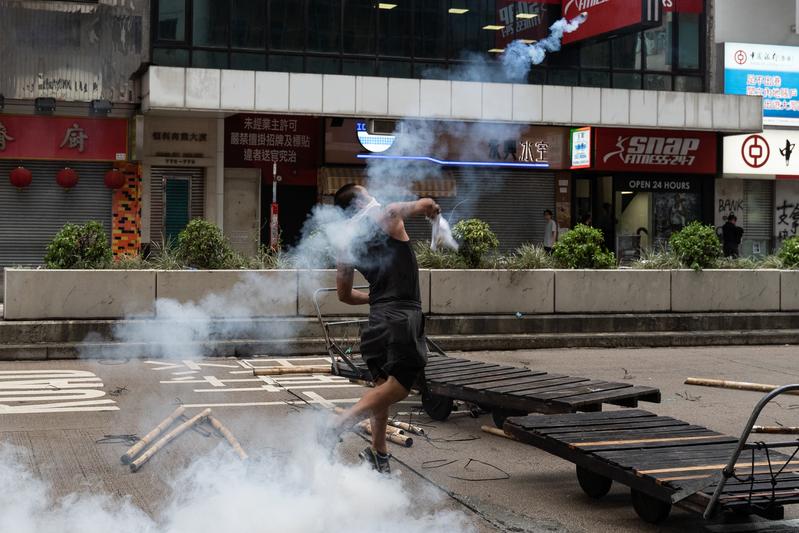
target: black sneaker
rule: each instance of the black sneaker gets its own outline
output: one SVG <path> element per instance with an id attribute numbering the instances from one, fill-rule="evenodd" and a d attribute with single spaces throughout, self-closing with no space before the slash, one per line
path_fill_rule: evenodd
<path id="1" fill-rule="evenodd" d="M 390 462 L 389 464 L 390 454 L 382 454 L 376 451 L 371 447 L 367 447 L 358 455 L 361 460 L 369 464 L 375 470 L 380 473 L 386 474 L 390 474 Z"/>

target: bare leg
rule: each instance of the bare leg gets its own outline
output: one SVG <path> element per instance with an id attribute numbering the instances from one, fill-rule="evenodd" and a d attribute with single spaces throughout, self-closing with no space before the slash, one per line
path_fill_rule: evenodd
<path id="1" fill-rule="evenodd" d="M 385 427 L 388 415 L 388 409 L 391 405 L 404 399 L 408 396 L 410 390 L 406 389 L 391 375 L 386 381 L 367 391 L 359 402 L 339 416 L 335 424 L 339 429 L 344 429 L 367 417 L 376 417 L 373 421 L 373 443 L 375 434 L 382 434 L 383 441 L 382 448 L 375 446 L 378 451 L 385 451 Z M 378 431 L 381 427 L 383 431 Z"/>
<path id="2" fill-rule="evenodd" d="M 370 420 L 372 431 L 372 445 L 375 450 L 383 454 L 387 453 L 386 434 L 388 415 L 388 407 L 379 412 L 377 411 L 372 413 Z"/>

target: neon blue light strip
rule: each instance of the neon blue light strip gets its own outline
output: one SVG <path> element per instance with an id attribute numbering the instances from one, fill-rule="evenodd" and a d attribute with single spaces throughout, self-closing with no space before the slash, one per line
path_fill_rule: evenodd
<path id="1" fill-rule="evenodd" d="M 386 159 L 403 160 L 426 161 L 432 162 L 441 165 L 466 166 L 487 167 L 535 168 L 549 168 L 550 164 L 543 162 L 522 163 L 514 162 L 492 162 L 470 161 L 460 161 L 442 160 L 427 156 L 411 156 L 389 155 L 365 154 L 358 154 L 356 158 L 367 159 Z"/>

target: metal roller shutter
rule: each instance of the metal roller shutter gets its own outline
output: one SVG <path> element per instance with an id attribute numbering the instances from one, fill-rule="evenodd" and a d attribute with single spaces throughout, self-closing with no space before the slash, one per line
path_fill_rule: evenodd
<path id="1" fill-rule="evenodd" d="M 744 204 L 746 207 L 746 212 L 744 234 L 745 239 L 770 241 L 772 234 L 772 228 L 773 224 L 771 215 L 772 211 L 773 182 L 766 180 L 744 180 Z"/>
<path id="2" fill-rule="evenodd" d="M 151 211 L 151 219 L 150 236 L 151 242 L 161 242 L 164 231 L 164 180 L 171 178 L 181 178 L 190 180 L 190 187 L 189 210 L 190 218 L 200 218 L 204 217 L 205 193 L 205 177 L 203 168 L 154 167 L 151 168 L 151 191 L 150 195 Z"/>
<path id="3" fill-rule="evenodd" d="M 99 221 L 111 237 L 112 192 L 104 186 L 104 174 L 112 167 L 111 163 L 43 161 L 4 161 L 0 162 L 0 267 L 42 265 L 47 245 L 64 224 L 69 222 L 81 224 L 91 220 Z M 31 171 L 33 176 L 32 184 L 23 191 L 17 191 L 8 180 L 9 172 L 20 164 Z M 67 191 L 58 186 L 55 180 L 56 173 L 66 165 L 78 172 L 79 182 L 73 190 Z"/>

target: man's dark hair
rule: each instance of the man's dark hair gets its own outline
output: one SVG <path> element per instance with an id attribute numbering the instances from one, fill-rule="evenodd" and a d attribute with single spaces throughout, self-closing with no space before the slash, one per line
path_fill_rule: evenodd
<path id="1" fill-rule="evenodd" d="M 731 220 L 737 221 L 737 218 L 735 214 L 731 213 L 730 213 L 727 219 L 729 221 L 733 221 Z"/>
<path id="2" fill-rule="evenodd" d="M 352 183 L 348 183 L 337 190 L 334 196 L 334 204 L 343 210 L 347 210 L 351 205 L 353 201 L 358 195 L 358 189 L 357 191 L 358 184 Z"/>
<path id="3" fill-rule="evenodd" d="M 553 212 L 551 210 L 547 209 L 544 212 L 545 215 L 548 214 L 551 216 L 553 216 Z"/>

